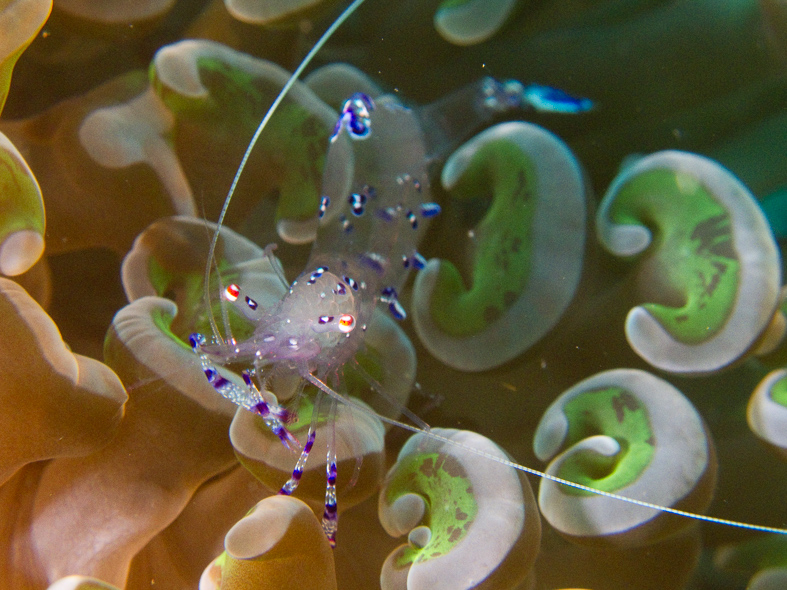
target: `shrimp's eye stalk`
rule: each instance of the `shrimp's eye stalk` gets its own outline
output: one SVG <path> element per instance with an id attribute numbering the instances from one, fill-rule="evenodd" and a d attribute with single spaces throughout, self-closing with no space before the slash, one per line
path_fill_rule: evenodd
<path id="1" fill-rule="evenodd" d="M 340 317 L 338 323 L 340 331 L 344 333 L 349 333 L 354 329 L 356 321 L 353 315 L 349 314 L 345 314 Z"/>
<path id="2" fill-rule="evenodd" d="M 235 284 L 231 284 L 226 287 L 224 292 L 225 298 L 231 302 L 235 302 L 239 296 L 240 292 L 239 286 Z"/>

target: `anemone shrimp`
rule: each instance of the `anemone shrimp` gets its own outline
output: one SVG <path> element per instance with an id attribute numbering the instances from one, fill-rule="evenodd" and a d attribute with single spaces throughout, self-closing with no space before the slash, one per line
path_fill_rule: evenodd
<path id="1" fill-rule="evenodd" d="M 422 267 L 425 261 L 416 249 L 421 235 L 440 207 L 429 199 L 428 163 L 439 156 L 429 150 L 409 152 L 411 160 L 383 170 L 381 164 L 365 164 L 380 175 L 376 178 L 361 165 L 362 174 L 352 179 L 350 188 L 326 186 L 320 206 L 321 221 L 306 269 L 292 284 L 280 277 L 288 292 L 278 304 L 262 309 L 255 294 L 239 283 L 223 286 L 221 298 L 255 325 L 251 338 L 235 340 L 224 317 L 224 330 L 212 319 L 214 342 L 209 343 L 203 335 L 195 334 L 191 342 L 208 380 L 220 394 L 260 415 L 286 448 L 301 449 L 290 479 L 283 485 L 281 494 L 294 493 L 316 436 L 312 426 L 302 447 L 286 427 L 292 417 L 268 390 L 269 379 L 283 375 L 300 379 L 299 392 L 306 383 L 315 387 L 330 406 L 328 414 L 336 412 L 337 403 L 347 405 L 361 412 L 370 411 L 347 398 L 343 389 L 343 367 L 354 363 L 376 308 L 382 305 L 398 320 L 407 315 L 398 298 L 410 269 Z M 409 142 L 408 129 L 413 129 L 412 112 L 387 96 L 376 100 L 359 93 L 346 102 L 333 136 L 325 167 L 330 170 L 350 148 L 359 161 L 377 149 L 390 149 L 398 132 Z M 433 442 L 444 443 L 555 483 L 659 512 L 767 532 L 784 533 L 780 528 L 740 523 L 612 493 L 521 465 L 434 431 L 414 415 L 406 413 L 415 426 L 381 416 L 382 420 L 412 431 Z M 295 72 L 262 121 L 237 172 L 218 222 L 219 229 L 252 147 L 279 103 L 322 45 L 363 0 L 357 0 L 332 25 Z M 474 102 L 483 104 L 483 97 L 489 97 L 492 110 L 515 95 L 513 109 L 532 105 L 521 100 L 526 86 L 508 86 L 488 80 L 474 87 Z M 328 440 L 327 481 L 323 527 L 330 542 L 336 542 L 336 462 Z M 245 388 L 223 378 L 217 365 L 250 364 L 243 374 Z M 206 305 L 210 308 L 211 260 L 220 229 L 216 230 L 205 272 Z M 378 382 L 360 370 L 370 387 L 385 396 Z M 558 94 L 558 102 L 580 103 Z M 539 97 L 549 93 L 543 88 Z"/>

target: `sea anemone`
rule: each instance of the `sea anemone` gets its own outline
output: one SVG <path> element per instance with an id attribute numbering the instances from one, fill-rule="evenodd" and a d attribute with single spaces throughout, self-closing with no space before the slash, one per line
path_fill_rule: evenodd
<path id="1" fill-rule="evenodd" d="M 207 302 L 202 291 L 205 254 L 228 187 L 257 124 L 291 71 L 327 24 L 332 1 L 276 16 L 276 30 L 236 20 L 220 2 L 62 2 L 44 25 L 52 2 L 8 1 L 0 7 L 0 103 L 4 100 L 0 160 L 7 165 L 0 200 L 0 273 L 0 302 L 3 306 L 0 397 L 3 404 L 0 588 L 32 588 L 197 588 L 207 566 L 226 550 L 214 570 L 255 583 L 279 548 L 291 559 L 317 564 L 308 572 L 285 571 L 282 584 L 377 588 L 387 558 L 398 546 L 377 521 L 374 491 L 404 442 L 401 427 L 382 428 L 379 417 L 474 431 L 495 443 L 494 459 L 472 454 L 460 459 L 518 484 L 527 506 L 527 481 L 496 460 L 538 466 L 530 437 L 560 394 L 594 375 L 626 367 L 664 371 L 653 379 L 691 410 L 690 429 L 704 439 L 669 458 L 711 457 L 712 436 L 719 464 L 716 501 L 706 509 L 713 515 L 779 526 L 787 516 L 784 503 L 768 501 L 772 490 L 787 486 L 786 464 L 760 444 L 772 412 L 758 410 L 756 434 L 746 426 L 748 396 L 779 361 L 780 248 L 786 235 L 776 203 L 787 182 L 784 163 L 785 46 L 784 2 L 541 2 L 500 4 L 494 18 L 469 24 L 485 41 L 459 47 L 440 38 L 434 19 L 458 14 L 459 3 L 368 0 L 319 53 L 313 69 L 282 104 L 252 153 L 224 221 Z M 216 394 L 186 338 L 194 330 L 211 337 L 208 310 L 240 337 L 249 325 L 217 296 L 230 277 L 260 300 L 276 300 L 285 288 L 277 274 L 293 277 L 302 270 L 313 237 L 326 174 L 341 199 L 350 183 L 391 162 L 390 152 L 423 162 L 423 185 L 444 210 L 423 233 L 419 253 L 457 267 L 464 293 L 481 293 L 473 305 L 452 314 L 453 298 L 436 312 L 450 312 L 438 336 L 467 342 L 462 361 L 410 320 L 369 325 L 370 354 L 357 363 L 399 402 L 382 402 L 358 375 L 348 377 L 347 389 L 375 410 L 336 410 L 352 452 L 340 469 L 338 545 L 331 555 L 314 515 L 326 487 L 316 447 L 313 491 L 304 482 L 301 499 L 269 498 L 287 476 L 287 463 L 260 449 L 271 442 L 256 420 Z M 552 588 L 699 587 L 746 580 L 696 561 L 723 543 L 742 541 L 747 533 L 713 525 L 697 529 L 650 510 L 639 529 L 614 524 L 618 512 L 633 520 L 641 511 L 616 501 L 590 534 L 578 512 L 555 518 L 553 507 L 598 500 L 545 484 L 560 500 L 547 500 L 542 534 L 514 559 L 500 547 L 523 538 L 508 529 L 486 571 L 454 567 L 451 580 L 483 574 L 492 586 L 514 582 Z M 353 155 L 326 162 L 331 132 L 346 97 L 357 91 L 408 108 L 424 137 L 452 127 L 445 101 L 485 76 L 546 84 L 593 100 L 594 111 L 559 119 L 531 110 L 498 116 L 449 138 L 460 146 L 449 166 L 413 139 L 358 142 Z M 574 220 L 548 240 L 550 254 L 571 243 L 572 255 L 535 269 L 536 255 L 516 257 L 517 271 L 487 280 L 507 227 L 529 217 L 500 212 L 513 162 L 496 162 L 498 148 L 480 146 L 504 130 L 526 129 L 550 136 L 566 157 L 551 179 L 572 187 L 576 209 L 561 201 L 562 213 Z M 600 486 L 597 456 L 614 477 L 636 487 L 645 427 L 662 433 L 660 420 L 631 420 L 646 411 L 623 409 L 623 424 L 607 406 L 602 432 L 588 429 L 556 452 L 591 460 L 592 471 L 571 475 Z M 633 306 L 679 316 L 693 272 L 730 260 L 738 266 L 716 311 L 691 309 L 692 343 L 642 345 L 627 331 L 626 316 Z M 692 246 L 688 207 L 663 220 L 673 204 L 702 196 L 745 195 L 742 222 L 712 226 L 725 260 L 664 257 L 669 248 Z M 415 554 L 468 519 L 432 518 L 440 506 L 403 493 L 409 552 Z M 619 256 L 606 243 L 617 212 L 652 239 L 644 250 Z M 467 332 L 464 320 L 494 304 L 503 316 L 531 295 L 545 305 L 524 305 L 501 332 Z M 702 511 L 710 500 L 711 463 L 691 494 L 656 501 Z M 405 285 L 398 297 L 411 315 L 434 315 L 437 298 Z M 641 167 L 659 160 L 670 187 L 673 201 L 659 199 Z M 394 586 L 441 559 L 433 555 L 408 569 L 390 560 L 383 575 Z M 649 215 L 638 219 L 617 200 L 630 183 L 648 186 L 630 201 Z M 732 333 L 720 352 L 692 354 L 708 340 L 703 332 Z M 291 527 L 304 527 L 281 547 L 267 542 L 260 528 L 277 529 L 287 540 Z M 282 395 L 293 386 L 280 378 L 270 386 Z M 507 155 L 533 151 L 514 142 Z M 233 366 L 221 373 L 242 386 Z M 594 200 L 608 190 L 617 205 Z M 769 195 L 764 218 L 755 202 Z M 420 433 L 424 449 L 438 442 Z M 285 239 L 273 255 L 265 245 Z M 465 433 L 467 444 L 488 445 Z"/>

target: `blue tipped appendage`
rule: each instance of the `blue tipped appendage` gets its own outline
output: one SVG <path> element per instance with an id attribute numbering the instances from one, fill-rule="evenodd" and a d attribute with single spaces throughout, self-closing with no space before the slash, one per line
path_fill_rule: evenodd
<path id="1" fill-rule="evenodd" d="M 363 93 L 354 93 L 343 105 L 340 116 L 335 126 L 330 138 L 331 143 L 335 141 L 343 129 L 347 131 L 352 139 L 357 140 L 362 140 L 368 138 L 371 132 L 370 112 L 374 110 L 374 103 L 371 97 Z"/>
<path id="2" fill-rule="evenodd" d="M 537 84 L 525 85 L 516 80 L 509 80 L 499 81 L 490 77 L 483 80 L 484 106 L 492 111 L 501 112 L 518 109 L 532 109 L 538 112 L 570 114 L 574 114 L 586 112 L 594 108 L 594 102 L 587 98 L 574 96 L 560 89 L 549 86 Z"/>

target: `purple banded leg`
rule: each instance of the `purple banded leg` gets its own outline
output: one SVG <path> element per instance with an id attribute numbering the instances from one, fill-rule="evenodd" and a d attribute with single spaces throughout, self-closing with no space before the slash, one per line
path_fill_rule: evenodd
<path id="1" fill-rule="evenodd" d="M 328 461 L 326 469 L 327 473 L 327 481 L 324 512 L 322 520 L 322 527 L 331 547 L 336 547 L 336 534 L 338 527 L 336 488 L 337 468 L 335 458 Z"/>
<path id="2" fill-rule="evenodd" d="M 300 448 L 300 443 L 286 427 L 284 423 L 293 419 L 291 414 L 287 409 L 277 405 L 273 407 L 264 400 L 261 393 L 252 380 L 251 375 L 249 371 L 243 371 L 242 376 L 249 390 L 251 400 L 256 400 L 256 403 L 250 401 L 249 405 L 245 405 L 248 409 L 262 417 L 265 424 L 279 439 L 286 448 L 292 450 Z"/>
<path id="3" fill-rule="evenodd" d="M 281 441 L 284 446 L 291 450 L 300 448 L 300 444 L 283 424 L 283 418 L 289 417 L 287 410 L 276 405 L 275 407 L 265 402 L 261 394 L 254 384 L 249 373 L 244 371 L 243 378 L 247 386 L 245 390 L 223 377 L 200 347 L 205 344 L 205 336 L 196 333 L 191 335 L 189 339 L 193 350 L 200 360 L 201 367 L 208 381 L 220 395 L 236 404 L 256 413 L 261 416 L 265 424 Z"/>
<path id="4" fill-rule="evenodd" d="M 290 478 L 282 487 L 278 493 L 280 495 L 291 495 L 297 488 L 302 476 L 304 467 L 313 446 L 317 432 L 310 428 L 306 444 L 303 448 L 300 456 L 294 468 Z"/>

